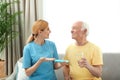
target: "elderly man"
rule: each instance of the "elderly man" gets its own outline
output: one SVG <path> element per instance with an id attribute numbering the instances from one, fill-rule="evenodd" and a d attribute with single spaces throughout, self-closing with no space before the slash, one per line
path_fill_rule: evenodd
<path id="1" fill-rule="evenodd" d="M 71 33 L 72 35 L 72 39 L 76 40 L 76 42 L 68 46 L 67 51 L 66 49 L 66 53 L 64 57 L 65 60 L 69 60 L 69 64 L 68 64 L 63 68 L 64 76 L 65 80 L 101 80 L 102 70 L 103 60 L 101 51 L 99 47 L 87 40 L 87 38 L 89 31 L 88 25 L 84 22 L 82 21 L 78 21 L 74 23 L 72 27 Z"/>

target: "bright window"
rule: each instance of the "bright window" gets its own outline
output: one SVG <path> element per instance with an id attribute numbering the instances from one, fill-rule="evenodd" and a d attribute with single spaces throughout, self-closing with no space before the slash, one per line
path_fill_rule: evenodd
<path id="1" fill-rule="evenodd" d="M 74 40 L 71 39 L 71 32 L 70 34 L 72 24 L 76 21 L 79 20 L 81 20 L 86 22 L 89 24 L 90 32 L 88 36 L 88 40 L 96 44 L 101 48 L 103 52 L 120 52 L 120 39 L 119 35 L 120 33 L 119 29 L 120 25 L 120 0 L 43 0 L 43 18 L 47 20 L 49 22 L 51 31 L 52 31 L 50 35 L 50 40 L 54 41 L 55 42 L 59 53 L 65 53 L 65 51 L 67 47 L 70 43 L 74 41 Z"/>

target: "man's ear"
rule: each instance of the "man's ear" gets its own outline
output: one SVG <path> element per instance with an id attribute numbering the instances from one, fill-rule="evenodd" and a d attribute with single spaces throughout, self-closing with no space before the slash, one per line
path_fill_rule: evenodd
<path id="1" fill-rule="evenodd" d="M 87 33 L 87 29 L 85 29 L 84 31 L 85 35 Z"/>

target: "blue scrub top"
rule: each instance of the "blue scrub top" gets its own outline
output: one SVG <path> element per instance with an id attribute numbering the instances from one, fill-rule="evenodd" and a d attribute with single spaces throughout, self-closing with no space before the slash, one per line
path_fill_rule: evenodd
<path id="1" fill-rule="evenodd" d="M 58 59 L 58 55 L 57 50 L 55 45 L 52 41 L 46 40 L 45 39 L 45 43 L 42 45 L 37 44 L 33 41 L 29 43 L 24 47 L 23 54 L 23 68 L 28 68 L 35 64 L 41 57 L 54 58 Z M 30 76 L 29 75 L 29 80 L 57 80 L 54 70 L 54 62 L 52 61 L 48 61 L 46 62 L 42 62 L 35 72 Z"/>

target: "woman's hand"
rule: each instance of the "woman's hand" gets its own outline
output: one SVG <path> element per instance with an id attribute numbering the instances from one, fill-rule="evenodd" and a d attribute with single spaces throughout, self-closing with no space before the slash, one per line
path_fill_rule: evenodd
<path id="1" fill-rule="evenodd" d="M 50 61 L 54 61 L 56 59 L 54 58 L 48 58 L 42 57 L 39 59 L 41 62 Z"/>

